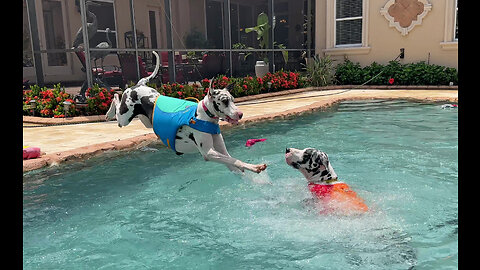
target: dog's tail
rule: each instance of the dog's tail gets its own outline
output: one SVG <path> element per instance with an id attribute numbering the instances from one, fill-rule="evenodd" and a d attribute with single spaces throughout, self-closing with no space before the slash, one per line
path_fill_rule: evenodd
<path id="1" fill-rule="evenodd" d="M 154 51 L 151 52 L 156 56 L 156 64 L 155 68 L 153 72 L 150 76 L 143 78 L 138 81 L 137 86 L 144 85 L 149 82 L 150 79 L 154 78 L 157 74 L 159 70 L 160 66 L 160 62 L 159 55 Z"/>

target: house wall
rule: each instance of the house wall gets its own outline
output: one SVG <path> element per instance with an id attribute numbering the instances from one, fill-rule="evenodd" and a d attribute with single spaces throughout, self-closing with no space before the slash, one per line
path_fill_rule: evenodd
<path id="1" fill-rule="evenodd" d="M 364 18 L 364 44 L 359 48 L 335 48 L 333 43 L 334 7 L 334 0 L 316 0 L 316 53 L 322 55 L 329 55 L 340 64 L 345 57 L 354 62 L 358 62 L 363 66 L 369 65 L 374 61 L 381 64 L 385 64 L 397 57 L 400 52 L 400 48 L 405 48 L 405 57 L 400 63 L 409 63 L 423 61 L 435 64 L 458 68 L 458 42 L 453 40 L 453 33 L 455 13 L 455 0 L 432 0 L 428 1 L 432 6 L 431 12 L 427 13 L 420 25 L 416 25 L 407 35 L 403 36 L 396 28 L 389 26 L 389 22 L 380 12 L 381 8 L 385 6 L 388 0 L 364 0 L 364 10 L 366 10 Z"/>

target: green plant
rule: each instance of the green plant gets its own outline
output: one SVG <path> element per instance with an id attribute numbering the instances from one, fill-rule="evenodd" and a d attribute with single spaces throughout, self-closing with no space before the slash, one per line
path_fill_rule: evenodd
<path id="1" fill-rule="evenodd" d="M 369 85 L 388 85 L 391 78 L 393 78 L 394 83 L 398 85 L 449 85 L 451 81 L 454 85 L 458 85 L 458 71 L 454 68 L 446 67 L 438 65 L 428 64 L 423 61 L 415 63 L 402 64 L 396 61 L 391 61 L 386 65 L 382 65 L 374 62 L 368 66 L 362 68 L 359 63 L 354 63 L 347 59 L 345 62 L 337 66 L 335 76 L 338 84 L 348 84 L 359 85 L 368 82 Z"/>
<path id="2" fill-rule="evenodd" d="M 249 28 L 245 28 L 245 33 L 249 33 L 253 31 L 257 33 L 257 39 L 259 42 L 259 49 L 268 49 L 269 45 L 270 35 L 270 31 L 271 27 L 269 23 L 268 15 L 262 12 L 258 15 L 257 20 L 257 25 Z M 266 52 L 260 52 L 260 58 L 268 64 L 268 58 Z M 282 56 L 286 64 L 288 61 L 288 51 L 282 50 Z M 286 49 L 286 46 L 282 44 L 278 44 L 274 41 L 274 48 L 275 46 L 280 49 Z M 248 47 L 249 49 L 253 49 L 252 47 Z M 251 54 L 248 54 L 244 57 L 246 57 Z"/>
<path id="3" fill-rule="evenodd" d="M 211 47 L 209 41 L 205 38 L 205 34 L 201 32 L 194 28 L 193 30 L 184 37 L 185 47 L 188 49 L 194 49 L 209 48 Z"/>
<path id="4" fill-rule="evenodd" d="M 324 57 L 320 57 L 316 54 L 312 59 L 312 61 L 310 61 L 305 65 L 307 74 L 307 78 L 309 79 L 311 85 L 319 87 L 320 86 L 324 86 L 333 84 L 335 80 L 335 70 L 333 66 L 333 60 L 327 55 Z"/>

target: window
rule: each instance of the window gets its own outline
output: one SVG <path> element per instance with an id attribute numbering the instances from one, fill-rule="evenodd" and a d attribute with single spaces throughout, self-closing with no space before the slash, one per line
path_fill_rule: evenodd
<path id="1" fill-rule="evenodd" d="M 458 1 L 459 0 L 455 1 L 455 19 L 454 36 L 454 40 L 457 41 L 458 41 Z"/>
<path id="2" fill-rule="evenodd" d="M 46 48 L 49 49 L 65 49 L 65 34 L 63 26 L 63 15 L 61 2 L 55 1 L 49 1 L 43 0 L 43 16 L 45 32 Z M 63 66 L 67 65 L 67 58 L 66 53 L 48 53 L 47 56 L 48 66 Z"/>
<path id="3" fill-rule="evenodd" d="M 93 48 L 98 44 L 102 42 L 106 41 L 106 28 L 109 28 L 111 31 L 109 35 L 109 39 L 111 40 L 112 44 L 112 48 L 117 48 L 117 40 L 116 35 L 117 33 L 115 25 L 115 16 L 113 2 L 107 1 L 95 1 L 96 5 L 89 6 L 89 10 L 96 15 L 98 22 L 97 34 L 92 37 L 89 42 L 91 48 Z"/>
<path id="4" fill-rule="evenodd" d="M 445 20 L 444 37 L 442 42 L 440 42 L 440 45 L 443 50 L 458 50 L 458 0 L 446 0 L 445 13 Z"/>
<path id="5" fill-rule="evenodd" d="M 33 56 L 31 44 L 30 33 L 30 28 L 28 18 L 28 13 L 25 0 L 23 2 L 23 67 L 33 67 Z"/>
<path id="6" fill-rule="evenodd" d="M 362 42 L 362 31 L 363 11 L 362 13 L 363 5 L 362 0 L 335 0 L 335 46 L 361 46 Z"/>

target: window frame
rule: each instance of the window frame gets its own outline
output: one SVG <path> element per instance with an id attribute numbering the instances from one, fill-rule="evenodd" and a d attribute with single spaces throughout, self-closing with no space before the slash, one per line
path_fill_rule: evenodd
<path id="1" fill-rule="evenodd" d="M 336 48 L 341 48 L 358 47 L 362 47 L 363 43 L 364 35 L 364 25 L 365 21 L 364 20 L 365 14 L 364 1 L 366 0 L 361 0 L 362 2 L 362 16 L 349 17 L 341 18 L 337 18 L 337 4 L 338 0 L 334 0 L 333 14 L 334 18 L 333 29 L 334 40 L 333 40 L 335 49 Z M 361 27 L 361 41 L 360 43 L 338 44 L 337 43 L 337 22 L 342 21 L 358 20 L 361 19 L 362 26 Z"/>
<path id="2" fill-rule="evenodd" d="M 454 22 L 453 33 L 453 41 L 458 42 L 458 36 L 456 34 L 458 25 L 457 24 L 458 8 L 458 0 L 455 0 L 455 6 L 454 17 L 453 24 Z"/>

